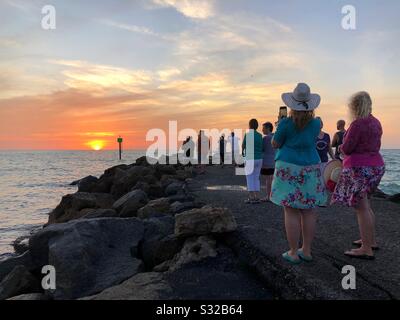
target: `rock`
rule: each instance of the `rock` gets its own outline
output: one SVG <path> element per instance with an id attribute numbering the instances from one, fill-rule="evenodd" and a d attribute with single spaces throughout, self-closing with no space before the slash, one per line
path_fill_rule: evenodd
<path id="1" fill-rule="evenodd" d="M 151 272 L 152 273 L 144 273 L 138 274 L 127 280 L 121 284 L 107 289 L 99 294 L 81 299 L 82 300 L 155 300 L 166 299 L 172 294 L 172 290 L 168 283 L 163 278 L 163 274 Z"/>
<path id="2" fill-rule="evenodd" d="M 25 266 L 28 270 L 31 270 L 35 268 L 34 264 L 32 263 L 31 256 L 29 251 L 26 251 L 26 252 L 19 256 L 10 258 L 6 260 L 0 262 L 0 282 L 16 267 L 21 265 Z"/>
<path id="3" fill-rule="evenodd" d="M 169 270 L 172 271 L 177 269 L 188 263 L 197 262 L 209 257 L 217 257 L 216 241 L 212 238 L 208 236 L 201 236 L 197 238 L 190 238 L 186 240 L 181 251 L 177 254 L 169 264 Z"/>
<path id="4" fill-rule="evenodd" d="M 160 199 L 153 200 L 149 202 L 143 207 L 139 209 L 137 213 L 137 217 L 143 219 L 149 218 L 151 214 L 158 213 L 162 213 L 166 214 L 168 213 L 170 209 L 170 205 L 169 200 L 168 198 L 158 198 Z"/>
<path id="5" fill-rule="evenodd" d="M 392 202 L 399 203 L 400 203 L 400 192 L 399 194 L 395 194 L 388 197 L 387 199 Z"/>
<path id="6" fill-rule="evenodd" d="M 236 230 L 237 226 L 236 220 L 230 210 L 225 208 L 215 208 L 210 206 L 206 206 L 198 209 L 194 209 L 175 215 L 176 222 L 175 225 L 175 235 L 180 236 L 187 237 L 195 235 L 203 235 L 211 233 L 221 233 L 230 232 Z"/>
<path id="7" fill-rule="evenodd" d="M 182 202 L 191 202 L 195 201 L 195 199 L 194 197 L 183 192 L 168 197 L 171 204 L 177 201 Z"/>
<path id="8" fill-rule="evenodd" d="M 15 239 L 12 243 L 12 245 L 16 254 L 19 255 L 20 255 L 28 251 L 29 247 L 29 241 L 30 235 L 19 236 L 16 240 Z"/>
<path id="9" fill-rule="evenodd" d="M 174 182 L 170 184 L 165 188 L 165 194 L 168 196 L 174 195 L 176 194 L 183 189 L 184 184 L 181 182 Z"/>
<path id="10" fill-rule="evenodd" d="M 135 165 L 142 166 L 149 166 L 149 164 L 148 160 L 146 156 L 143 156 L 139 158 L 135 161 Z M 152 160 L 154 160 L 153 158 Z"/>
<path id="11" fill-rule="evenodd" d="M 170 216 L 165 216 L 161 218 L 145 220 L 145 229 L 143 241 L 140 243 L 139 250 L 139 255 L 143 260 L 147 269 L 151 269 L 164 261 L 172 259 L 177 252 L 179 252 L 182 245 L 182 241 L 174 236 L 174 218 Z"/>
<path id="12" fill-rule="evenodd" d="M 60 223 L 67 222 L 71 220 L 78 219 L 85 215 L 87 212 L 81 210 L 91 208 L 89 209 L 100 208 L 104 209 L 111 208 L 114 201 L 113 197 L 109 194 L 103 193 L 94 193 L 78 192 L 76 193 L 67 195 L 63 197 L 60 203 L 49 215 L 48 224 Z"/>
<path id="13" fill-rule="evenodd" d="M 24 294 L 20 295 L 7 299 L 8 300 L 13 300 L 30 301 L 35 301 L 44 300 L 48 300 L 48 297 L 41 293 L 27 293 L 29 294 Z"/>
<path id="14" fill-rule="evenodd" d="M 80 180 L 79 181 L 77 185 L 78 185 L 78 192 L 91 192 L 95 186 L 98 181 L 98 178 L 90 175 Z"/>
<path id="15" fill-rule="evenodd" d="M 0 284 L 0 300 L 3 300 L 22 294 L 34 292 L 40 292 L 40 287 L 39 282 L 29 271 L 25 266 L 21 265 L 15 267 L 3 280 Z"/>
<path id="16" fill-rule="evenodd" d="M 120 197 L 131 190 L 139 181 L 143 181 L 144 177 L 148 176 L 148 175 L 152 174 L 153 170 L 149 167 L 139 166 L 133 166 L 126 170 L 117 169 L 113 179 L 113 185 L 111 189 L 111 193 L 116 197 Z"/>
<path id="17" fill-rule="evenodd" d="M 136 215 L 138 210 L 144 206 L 148 203 L 148 199 L 146 193 L 141 190 L 135 190 L 130 192 L 123 196 L 119 199 L 113 204 L 113 209 L 117 211 L 121 217 L 132 217 Z"/>
<path id="18" fill-rule="evenodd" d="M 193 175 L 192 171 L 186 170 L 177 170 L 176 172 L 176 176 L 175 176 L 178 180 L 183 181 L 184 181 L 189 178 L 193 177 Z"/>
<path id="19" fill-rule="evenodd" d="M 158 164 L 154 165 L 154 166 L 156 178 L 157 176 L 159 179 L 164 175 L 174 175 L 176 174 L 176 170 L 174 166 L 172 165 L 161 164 Z"/>
<path id="20" fill-rule="evenodd" d="M 156 183 L 149 186 L 149 190 L 148 193 L 149 197 L 153 198 L 153 199 L 162 197 L 164 196 L 164 192 L 163 188 L 162 188 L 160 183 Z"/>
<path id="21" fill-rule="evenodd" d="M 150 185 L 146 182 L 140 181 L 132 188 L 132 192 L 134 190 L 141 190 L 145 192 L 147 194 L 149 194 L 150 189 Z"/>
<path id="22" fill-rule="evenodd" d="M 178 182 L 180 181 L 176 179 L 175 176 L 171 175 L 162 175 L 162 177 L 160 179 L 160 183 L 162 188 L 164 189 L 170 184 L 174 182 Z"/>
<path id="23" fill-rule="evenodd" d="M 116 217 L 118 216 L 117 212 L 113 209 L 84 209 L 86 213 L 82 218 L 85 219 L 91 219 L 109 217 Z"/>
<path id="24" fill-rule="evenodd" d="M 191 201 L 183 202 L 177 201 L 172 204 L 170 209 L 171 213 L 175 214 L 183 212 L 191 209 L 196 208 L 202 207 L 202 205 Z"/>
<path id="25" fill-rule="evenodd" d="M 55 224 L 47 227 L 34 235 L 30 241 L 30 250 L 34 265 L 53 265 L 57 272 L 57 289 L 46 293 L 54 299 L 72 299 L 95 294 L 109 287 L 120 283 L 141 271 L 143 267 L 142 261 L 132 256 L 132 247 L 137 246 L 144 236 L 144 226 L 142 221 L 135 218 L 128 219 L 114 218 L 101 218 L 86 220 L 76 220 L 61 224 Z"/>
<path id="26" fill-rule="evenodd" d="M 372 195 L 373 197 L 378 198 L 382 198 L 384 199 L 388 197 L 389 196 L 382 191 L 383 190 L 377 189 Z"/>

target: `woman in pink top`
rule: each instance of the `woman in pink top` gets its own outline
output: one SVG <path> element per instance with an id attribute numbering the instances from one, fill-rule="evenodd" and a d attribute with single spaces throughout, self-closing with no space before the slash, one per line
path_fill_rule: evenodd
<path id="1" fill-rule="evenodd" d="M 361 248 L 345 251 L 345 255 L 357 258 L 372 260 L 374 258 L 373 249 L 378 249 L 375 237 L 375 216 L 371 208 L 369 198 L 370 194 L 373 193 L 378 186 L 385 171 L 384 160 L 379 152 L 381 146 L 382 128 L 380 122 L 371 114 L 372 110 L 372 102 L 368 92 L 359 92 L 352 96 L 349 103 L 349 108 L 353 121 L 345 135 L 343 143 L 340 147 L 340 151 L 344 154 L 343 170 L 339 179 L 332 197 L 332 203 L 338 203 L 354 207 L 357 215 L 361 239 L 353 243 Z"/>

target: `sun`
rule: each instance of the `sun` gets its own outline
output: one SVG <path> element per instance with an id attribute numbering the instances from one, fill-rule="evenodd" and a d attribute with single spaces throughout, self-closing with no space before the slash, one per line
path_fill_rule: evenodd
<path id="1" fill-rule="evenodd" d="M 96 151 L 99 151 L 103 149 L 105 145 L 105 142 L 101 140 L 95 140 L 87 142 L 87 145 L 92 149 Z"/>

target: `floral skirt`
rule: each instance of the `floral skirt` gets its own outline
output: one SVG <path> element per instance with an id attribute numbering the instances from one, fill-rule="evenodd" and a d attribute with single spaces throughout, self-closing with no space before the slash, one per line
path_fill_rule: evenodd
<path id="1" fill-rule="evenodd" d="M 328 194 L 322 177 L 320 164 L 308 166 L 301 166 L 284 162 L 280 160 L 276 161 L 274 177 L 272 182 L 271 201 L 277 205 L 300 209 L 311 209 L 318 206 L 326 206 L 328 199 Z"/>
<path id="2" fill-rule="evenodd" d="M 360 167 L 344 168 L 340 176 L 331 199 L 331 203 L 337 203 L 352 207 L 356 206 L 363 197 L 368 196 L 374 192 L 377 188 L 385 172 L 385 166 L 378 166 L 376 167 Z"/>

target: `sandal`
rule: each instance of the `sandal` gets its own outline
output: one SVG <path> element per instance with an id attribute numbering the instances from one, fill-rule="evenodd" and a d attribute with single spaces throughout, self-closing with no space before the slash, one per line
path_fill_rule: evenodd
<path id="1" fill-rule="evenodd" d="M 362 245 L 362 243 L 358 241 L 354 241 L 353 244 L 353 245 L 361 247 Z M 372 250 L 376 250 L 374 251 L 381 249 L 377 246 L 371 246 Z"/>
<path id="2" fill-rule="evenodd" d="M 297 253 L 301 260 L 302 260 L 306 262 L 311 262 L 313 261 L 313 257 L 312 256 L 308 256 L 304 255 L 303 251 L 300 248 L 297 252 Z"/>
<path id="3" fill-rule="evenodd" d="M 358 259 L 367 260 L 375 260 L 375 256 L 374 255 L 360 254 L 362 255 L 358 254 L 351 253 L 354 251 L 348 251 L 343 254 L 349 257 Z"/>
<path id="4" fill-rule="evenodd" d="M 282 254 L 283 259 L 284 259 L 291 264 L 296 265 L 300 264 L 303 261 L 300 258 L 296 259 L 290 256 L 289 253 L 290 252 L 286 252 Z"/>

